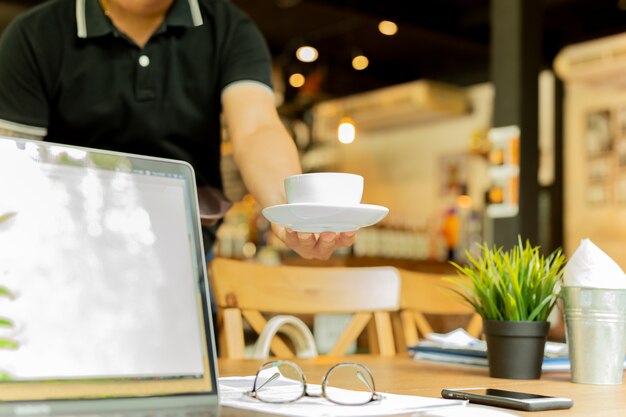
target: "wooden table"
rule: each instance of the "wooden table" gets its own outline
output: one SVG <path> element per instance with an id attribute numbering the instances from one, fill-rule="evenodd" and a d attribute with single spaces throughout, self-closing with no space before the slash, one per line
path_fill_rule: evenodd
<path id="1" fill-rule="evenodd" d="M 525 412 L 514 410 L 507 410 L 518 414 L 538 417 L 581 416 L 621 417 L 626 416 L 626 385 L 594 385 L 576 384 L 569 381 L 570 376 L 568 372 L 544 372 L 540 380 L 514 380 L 489 378 L 487 369 L 452 365 L 417 362 L 405 357 L 384 358 L 364 355 L 333 358 L 325 357 L 312 360 L 296 360 L 305 373 L 310 383 L 319 384 L 325 372 L 335 363 L 345 361 L 359 362 L 368 366 L 374 375 L 377 391 L 399 394 L 439 397 L 442 388 L 476 387 L 480 386 L 572 398 L 574 402 L 573 408 L 566 410 L 558 410 L 539 412 Z M 237 360 L 219 359 L 219 376 L 237 376 L 254 375 L 263 361 L 249 360 Z M 228 416 L 249 416 L 253 414 L 224 407 L 219 415 Z"/>

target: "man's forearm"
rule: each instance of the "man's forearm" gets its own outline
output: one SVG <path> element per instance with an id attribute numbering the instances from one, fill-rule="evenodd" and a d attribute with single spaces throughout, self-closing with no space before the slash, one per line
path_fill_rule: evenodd
<path id="1" fill-rule="evenodd" d="M 281 124 L 264 126 L 251 133 L 248 137 L 240 141 L 234 152 L 236 162 L 240 170 L 245 184 L 248 190 L 257 200 L 261 207 L 265 207 L 285 203 L 283 180 L 287 176 L 302 173 L 298 154 L 295 144 Z"/>
<path id="2" fill-rule="evenodd" d="M 256 198 L 261 207 L 265 207 L 285 203 L 283 180 L 288 175 L 300 174 L 301 170 L 298 153 L 294 142 L 287 132 L 279 117 L 274 104 L 274 97 L 267 90 L 253 83 L 236 83 L 224 90 L 222 97 L 225 118 L 229 136 L 233 145 L 234 157 L 248 191 Z"/>

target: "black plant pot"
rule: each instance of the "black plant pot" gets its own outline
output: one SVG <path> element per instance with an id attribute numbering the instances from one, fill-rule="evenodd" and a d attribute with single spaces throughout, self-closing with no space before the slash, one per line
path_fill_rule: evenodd
<path id="1" fill-rule="evenodd" d="M 535 322 L 527 321 L 492 321 L 488 320 L 483 322 L 483 331 L 485 335 L 488 351 L 489 375 L 496 378 L 521 379 L 536 379 L 540 378 L 546 340 L 550 324 L 546 321 Z"/>

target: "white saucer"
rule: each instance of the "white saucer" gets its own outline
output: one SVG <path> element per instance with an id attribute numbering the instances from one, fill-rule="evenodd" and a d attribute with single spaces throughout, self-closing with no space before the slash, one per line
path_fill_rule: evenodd
<path id="1" fill-rule="evenodd" d="M 326 232 L 341 232 L 354 231 L 360 228 L 372 225 L 383 219 L 388 213 L 388 208 L 376 205 L 360 204 L 351 206 L 303 203 L 292 203 L 263 208 L 262 213 L 269 221 L 300 232 L 311 232 L 315 233 Z"/>

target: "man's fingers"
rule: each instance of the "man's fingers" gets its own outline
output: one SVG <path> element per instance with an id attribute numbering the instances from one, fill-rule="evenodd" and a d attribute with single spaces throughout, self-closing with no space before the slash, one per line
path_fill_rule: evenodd
<path id="1" fill-rule="evenodd" d="M 315 246 L 315 251 L 314 256 L 319 259 L 326 260 L 332 256 L 333 252 L 337 246 L 337 237 L 335 233 L 329 232 L 325 232 L 320 234 L 320 235 Z"/>
<path id="2" fill-rule="evenodd" d="M 310 247 L 311 248 L 315 246 L 316 242 L 316 238 L 314 234 L 312 233 L 301 232 L 297 232 L 297 238 L 301 246 L 306 247 Z"/>
<path id="3" fill-rule="evenodd" d="M 353 245 L 356 239 L 356 232 L 342 232 L 344 233 L 339 233 L 337 237 L 337 247 L 349 247 Z"/>
<path id="4" fill-rule="evenodd" d="M 285 229 L 285 242 L 289 248 L 293 250 L 301 256 L 306 259 L 314 258 L 314 250 L 316 243 L 316 236 L 312 233 L 300 232 L 296 232 L 290 229 Z"/>
<path id="5" fill-rule="evenodd" d="M 337 235 L 335 233 L 331 232 L 324 232 L 320 234 L 318 241 L 318 245 L 322 247 L 334 247 L 337 239 Z"/>
<path id="6" fill-rule="evenodd" d="M 303 245 L 308 246 L 314 246 L 315 242 L 315 237 L 312 233 L 302 232 L 297 232 L 287 228 L 285 231 L 285 242 L 289 244 L 295 244 L 299 246 Z"/>
<path id="7" fill-rule="evenodd" d="M 341 233 L 325 232 L 317 234 L 306 232 L 297 232 L 288 228 L 276 227 L 274 231 L 280 239 L 284 241 L 287 246 L 306 259 L 313 259 L 313 258 L 325 260 L 329 259 L 332 255 L 335 249 L 339 247 L 349 247 L 354 243 L 356 236 L 356 232 L 345 232 Z"/>

